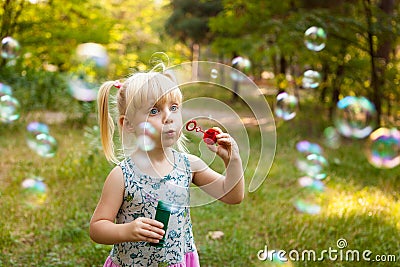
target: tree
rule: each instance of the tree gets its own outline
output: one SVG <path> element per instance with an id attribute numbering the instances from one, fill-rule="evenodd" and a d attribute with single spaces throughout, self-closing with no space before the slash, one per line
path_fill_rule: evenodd
<path id="1" fill-rule="evenodd" d="M 208 23 L 210 18 L 216 16 L 222 9 L 222 5 L 220 0 L 204 0 L 200 1 L 196 0 L 172 0 L 171 3 L 172 13 L 165 23 L 165 27 L 168 34 L 189 46 L 192 51 L 192 60 L 197 60 L 199 57 L 199 44 L 208 44 L 213 39 L 213 35 L 209 28 Z"/>

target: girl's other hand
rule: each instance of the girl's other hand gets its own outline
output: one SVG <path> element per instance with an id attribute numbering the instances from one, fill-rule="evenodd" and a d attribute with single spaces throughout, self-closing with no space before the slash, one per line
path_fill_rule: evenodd
<path id="1" fill-rule="evenodd" d="M 214 152 L 219 156 L 222 158 L 226 165 L 229 161 L 236 158 L 240 158 L 238 145 L 235 141 L 228 133 L 224 133 L 219 127 L 213 127 L 219 134 L 216 135 L 217 141 L 217 145 L 207 145 L 210 150 Z"/>
<path id="2" fill-rule="evenodd" d="M 163 229 L 163 223 L 152 219 L 143 217 L 140 217 L 131 222 L 126 224 L 126 229 L 125 233 L 129 239 L 133 242 L 143 241 L 153 243 L 158 243 L 165 233 Z"/>

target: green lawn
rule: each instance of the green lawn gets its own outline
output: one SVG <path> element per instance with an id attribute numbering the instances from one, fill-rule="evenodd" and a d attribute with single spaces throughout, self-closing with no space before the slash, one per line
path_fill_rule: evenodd
<path id="1" fill-rule="evenodd" d="M 367 161 L 362 150 L 363 141 L 346 140 L 337 150 L 325 149 L 325 155 L 329 162 L 328 176 L 324 181 L 327 187 L 326 192 L 315 195 L 315 201 L 322 206 L 321 213 L 313 215 L 299 213 L 293 206 L 294 200 L 306 193 L 298 187 L 297 179 L 303 175 L 294 167 L 297 154 L 295 147 L 297 142 L 304 139 L 321 143 L 321 130 L 330 124 L 322 117 L 315 119 L 315 114 L 321 114 L 314 106 L 306 106 L 292 122 L 277 121 L 277 145 L 276 156 L 268 177 L 257 191 L 246 194 L 245 200 L 239 205 L 232 206 L 217 202 L 204 206 L 191 208 L 193 227 L 202 266 L 272 266 L 270 262 L 258 260 L 257 253 L 267 245 L 269 249 L 294 250 L 300 251 L 313 250 L 319 253 L 330 248 L 338 249 L 336 243 L 340 237 L 347 240 L 349 250 L 371 250 L 372 256 L 394 254 L 400 259 L 400 203 L 399 198 L 400 178 L 399 167 L 388 170 L 375 169 Z M 55 158 L 41 158 L 27 147 L 24 133 L 27 120 L 22 119 L 13 125 L 2 125 L 0 129 L 0 204 L 0 266 L 101 266 L 109 253 L 110 247 L 93 243 L 88 236 L 89 221 L 100 194 L 104 179 L 113 166 L 107 163 L 96 145 L 91 144 L 84 134 L 86 128 L 76 125 L 71 121 L 50 125 L 50 131 L 60 144 Z M 30 175 L 42 176 L 49 189 L 45 203 L 35 208 L 25 205 L 26 196 L 21 189 L 21 182 Z M 366 266 L 367 262 L 331 261 L 326 258 L 321 262 L 305 261 L 293 262 L 286 266 Z M 253 128 L 248 128 L 252 145 L 252 155 L 257 154 L 259 139 L 257 134 L 252 135 Z M 219 239 L 211 239 L 210 231 L 222 231 L 225 235 Z M 250 163 L 246 172 L 248 177 L 254 170 L 254 164 Z M 375 263 L 374 266 L 395 266 L 395 263 Z M 90 127 L 96 124 L 94 119 Z"/>

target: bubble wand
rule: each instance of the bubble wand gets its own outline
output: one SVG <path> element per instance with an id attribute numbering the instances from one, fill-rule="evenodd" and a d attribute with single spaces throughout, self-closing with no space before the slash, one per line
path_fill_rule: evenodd
<path id="1" fill-rule="evenodd" d="M 202 130 L 200 126 L 197 126 L 197 122 L 195 120 L 191 120 L 186 123 L 186 129 L 187 131 L 191 131 L 202 132 L 203 134 L 203 141 L 207 144 L 212 145 L 216 143 L 217 141 L 216 135 L 220 134 L 219 133 L 218 131 L 212 128 L 209 129 L 205 131 Z"/>

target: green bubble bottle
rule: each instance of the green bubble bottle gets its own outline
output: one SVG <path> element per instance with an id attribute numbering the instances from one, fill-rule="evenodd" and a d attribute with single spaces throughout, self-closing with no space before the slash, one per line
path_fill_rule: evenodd
<path id="1" fill-rule="evenodd" d="M 150 243 L 150 245 L 157 247 L 163 247 L 165 243 L 165 237 L 167 230 L 168 224 L 172 206 L 171 205 L 160 200 L 159 199 L 156 211 L 155 220 L 156 220 L 163 223 L 163 229 L 165 232 L 163 238 L 159 240 L 159 243 Z"/>

